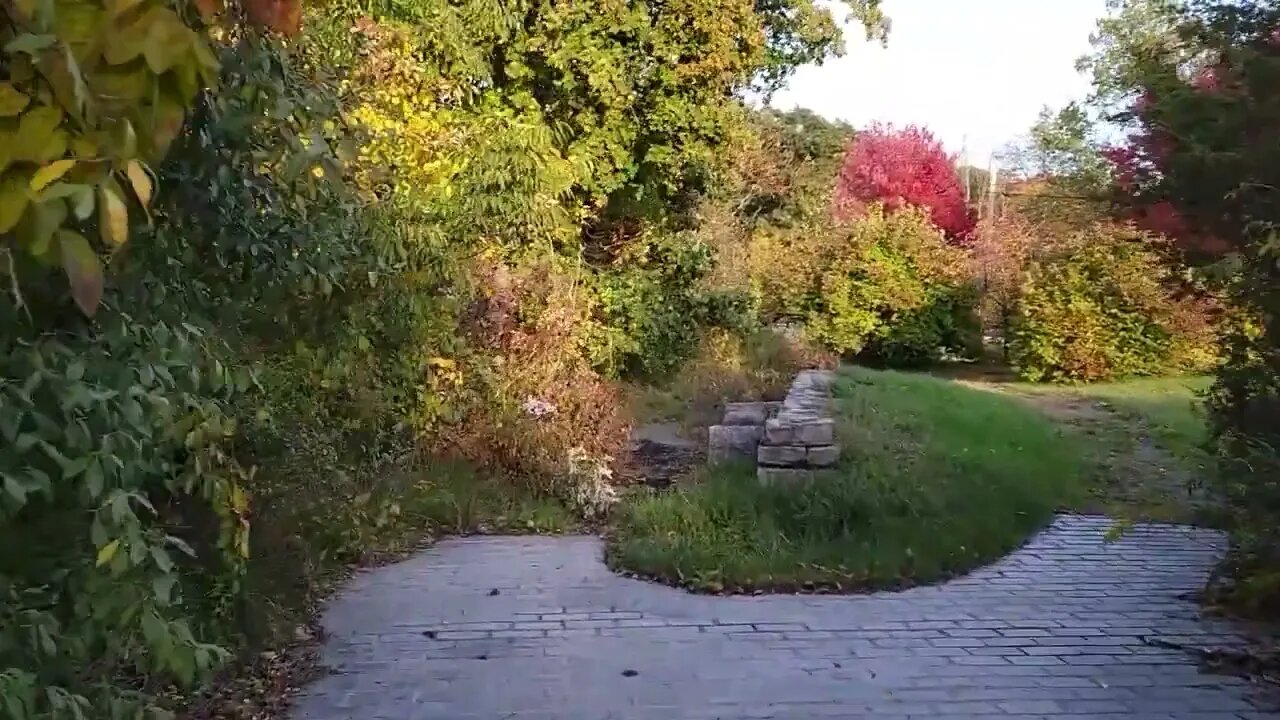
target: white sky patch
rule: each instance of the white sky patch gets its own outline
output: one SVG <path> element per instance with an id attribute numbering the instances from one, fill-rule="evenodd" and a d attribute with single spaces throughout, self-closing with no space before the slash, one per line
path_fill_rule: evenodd
<path id="1" fill-rule="evenodd" d="M 1089 51 L 1088 37 L 1105 11 L 1105 0 L 886 0 L 884 4 L 892 23 L 888 47 L 866 42 L 860 25 L 846 25 L 847 54 L 824 65 L 801 68 L 769 104 L 782 110 L 801 105 L 831 119 L 842 119 L 860 128 L 874 121 L 927 126 L 955 154 L 966 141 L 971 163 L 985 165 L 989 154 L 1028 130 L 1043 106 L 1057 107 L 1087 95 L 1090 83 L 1074 69 L 1076 59 Z"/>

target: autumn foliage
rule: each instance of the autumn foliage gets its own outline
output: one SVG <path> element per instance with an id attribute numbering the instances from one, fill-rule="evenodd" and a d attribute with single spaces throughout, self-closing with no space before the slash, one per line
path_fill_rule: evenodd
<path id="1" fill-rule="evenodd" d="M 1221 586 L 1222 599 L 1241 610 L 1270 614 L 1280 607 L 1280 459 L 1280 260 L 1280 197 L 1280 147 L 1275 140 L 1280 122 L 1280 9 L 1274 2 L 1223 2 L 1188 3 L 1166 53 L 1143 52 L 1131 63 L 1140 70 L 1128 91 L 1138 99 L 1128 110 L 1135 130 L 1126 146 L 1111 153 L 1121 203 L 1135 217 L 1172 235 L 1191 260 L 1212 266 L 1207 276 L 1221 287 L 1240 320 L 1228 328 L 1221 367 L 1206 403 L 1213 436 L 1224 462 L 1211 487 L 1226 501 L 1235 546 L 1224 569 L 1234 580 Z"/>
<path id="2" fill-rule="evenodd" d="M 968 241 L 975 226 L 975 218 L 967 206 L 963 186 L 951 158 L 939 142 L 928 130 L 915 126 L 898 129 L 889 126 L 875 125 L 859 134 L 846 155 L 837 183 L 835 198 L 837 215 L 859 214 L 869 203 L 878 202 L 891 212 L 910 206 L 926 209 L 933 223 L 953 241 Z"/>

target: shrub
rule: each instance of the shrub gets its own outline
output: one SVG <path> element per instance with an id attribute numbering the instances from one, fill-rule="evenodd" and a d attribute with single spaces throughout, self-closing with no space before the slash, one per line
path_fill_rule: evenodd
<path id="1" fill-rule="evenodd" d="M 939 231 L 931 225 L 924 211 L 910 209 L 891 214 L 873 205 L 864 216 L 845 226 L 836 227 L 840 241 L 828 267 L 824 268 L 803 299 L 810 335 L 840 354 L 862 355 L 891 364 L 919 365 L 938 359 L 945 348 L 965 352 L 975 345 L 974 294 L 966 285 L 964 252 L 948 244 Z"/>
<path id="2" fill-rule="evenodd" d="M 765 227 L 752 233 L 748 242 L 748 259 L 747 266 L 753 292 L 757 299 L 763 321 L 805 321 L 815 300 L 824 269 L 834 263 L 842 245 L 839 231 L 833 223 L 825 219 L 808 221 L 787 228 Z"/>
<path id="3" fill-rule="evenodd" d="M 584 349 L 592 329 L 590 296 L 574 277 L 549 262 L 514 270 L 503 265 L 482 265 L 474 272 L 483 289 L 470 313 L 471 351 L 455 371 L 465 400 L 456 420 L 444 426 L 433 444 L 440 453 L 458 452 L 483 467 L 495 469 L 518 481 L 575 502 L 608 499 L 599 486 L 608 477 L 605 468 L 624 450 L 629 426 L 618 386 L 595 372 Z M 590 514 L 604 509 L 596 503 L 578 508 Z"/>
<path id="4" fill-rule="evenodd" d="M 898 314 L 893 321 L 877 328 L 864 352 L 868 360 L 892 367 L 922 367 L 938 361 L 944 352 L 968 358 L 978 357 L 982 351 L 981 329 L 976 311 L 978 295 L 975 288 L 969 284 L 933 286 L 928 289 L 926 303 L 917 309 Z"/>
<path id="5" fill-rule="evenodd" d="M 608 270 L 597 275 L 595 285 L 599 309 L 598 314 L 603 331 L 590 350 L 596 367 L 610 377 L 659 379 L 668 374 L 695 351 L 700 328 L 716 327 L 744 330 L 754 325 L 755 315 L 748 296 L 738 291 L 709 288 L 703 282 L 712 267 L 711 249 L 690 232 L 665 233 L 654 231 L 628 251 L 643 256 L 621 268 Z"/>
<path id="6" fill-rule="evenodd" d="M 1111 36 L 1104 38 L 1105 68 L 1121 61 L 1123 83 L 1108 88 L 1115 97 L 1135 99 L 1128 112 L 1134 132 L 1122 147 L 1111 150 L 1118 194 L 1136 221 L 1171 234 L 1190 259 L 1216 265 L 1232 306 L 1241 310 L 1248 320 L 1229 330 L 1224 359 L 1207 405 L 1224 466 L 1216 487 L 1229 499 L 1235 545 L 1231 565 L 1237 606 L 1274 613 L 1280 606 L 1280 497 L 1277 493 L 1280 464 L 1280 320 L 1280 244 L 1276 243 L 1280 206 L 1275 189 L 1280 183 L 1280 147 L 1274 140 L 1280 121 L 1280 96 L 1275 92 L 1280 56 L 1280 9 L 1275 3 L 1208 1 L 1170 4 L 1166 31 L 1159 43 L 1126 43 L 1121 15 Z"/>
<path id="7" fill-rule="evenodd" d="M 1190 289 L 1172 270 L 1157 240 L 1122 226 L 1099 225 L 1075 238 L 1070 248 L 1033 263 L 1021 292 L 1010 359 L 1023 377 L 1033 381 L 1091 381 L 1132 376 L 1204 371 L 1212 367 L 1217 339 L 1210 300 Z"/>
<path id="8" fill-rule="evenodd" d="M 1006 344 L 1010 339 L 1012 322 L 1018 306 L 1026 271 L 1040 242 L 1039 228 L 1024 219 L 1020 213 L 1008 213 L 995 219 L 986 219 L 977 228 L 970 249 L 971 274 L 979 291 L 979 316 L 985 332 L 998 334 Z"/>

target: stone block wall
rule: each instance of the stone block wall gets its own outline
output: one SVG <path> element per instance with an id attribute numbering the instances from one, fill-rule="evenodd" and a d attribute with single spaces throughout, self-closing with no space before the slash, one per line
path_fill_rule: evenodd
<path id="1" fill-rule="evenodd" d="M 835 377 L 830 371 L 806 370 L 797 375 L 784 401 L 730 403 L 726 406 L 723 423 L 709 428 L 708 458 L 712 465 L 737 459 L 755 462 L 760 482 L 788 482 L 811 479 L 815 471 L 832 467 L 837 463 L 840 453 L 834 437 L 834 425 L 830 415 L 831 387 Z"/>
<path id="2" fill-rule="evenodd" d="M 719 464 L 734 460 L 755 461 L 759 444 L 763 436 L 766 421 L 775 414 L 781 406 L 782 402 L 738 402 L 726 404 L 722 424 L 710 427 L 708 433 L 708 461 L 712 464 Z"/>
<path id="3" fill-rule="evenodd" d="M 820 370 L 806 370 L 798 373 L 777 415 L 766 420 L 762 437 L 757 449 L 757 472 L 759 480 L 764 483 L 810 480 L 815 471 L 834 467 L 839 459 L 840 449 L 835 440 L 834 423 L 830 415 L 831 393 L 834 377 L 833 372 Z"/>

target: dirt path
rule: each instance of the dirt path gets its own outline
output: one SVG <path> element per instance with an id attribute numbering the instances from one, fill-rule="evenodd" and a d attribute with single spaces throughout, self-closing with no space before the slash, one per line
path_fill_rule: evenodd
<path id="1" fill-rule="evenodd" d="M 1078 393 L 1033 393 L 1020 391 L 1016 386 L 983 380 L 957 379 L 959 383 L 977 389 L 1005 394 L 1031 405 L 1069 430 L 1088 436 L 1097 450 L 1093 459 L 1099 484 L 1096 505 L 1086 510 L 1136 518 L 1180 522 L 1203 522 L 1212 508 L 1199 487 L 1200 479 L 1192 469 L 1159 445 L 1142 419 L 1130 413 L 1121 412 L 1108 403 Z"/>

